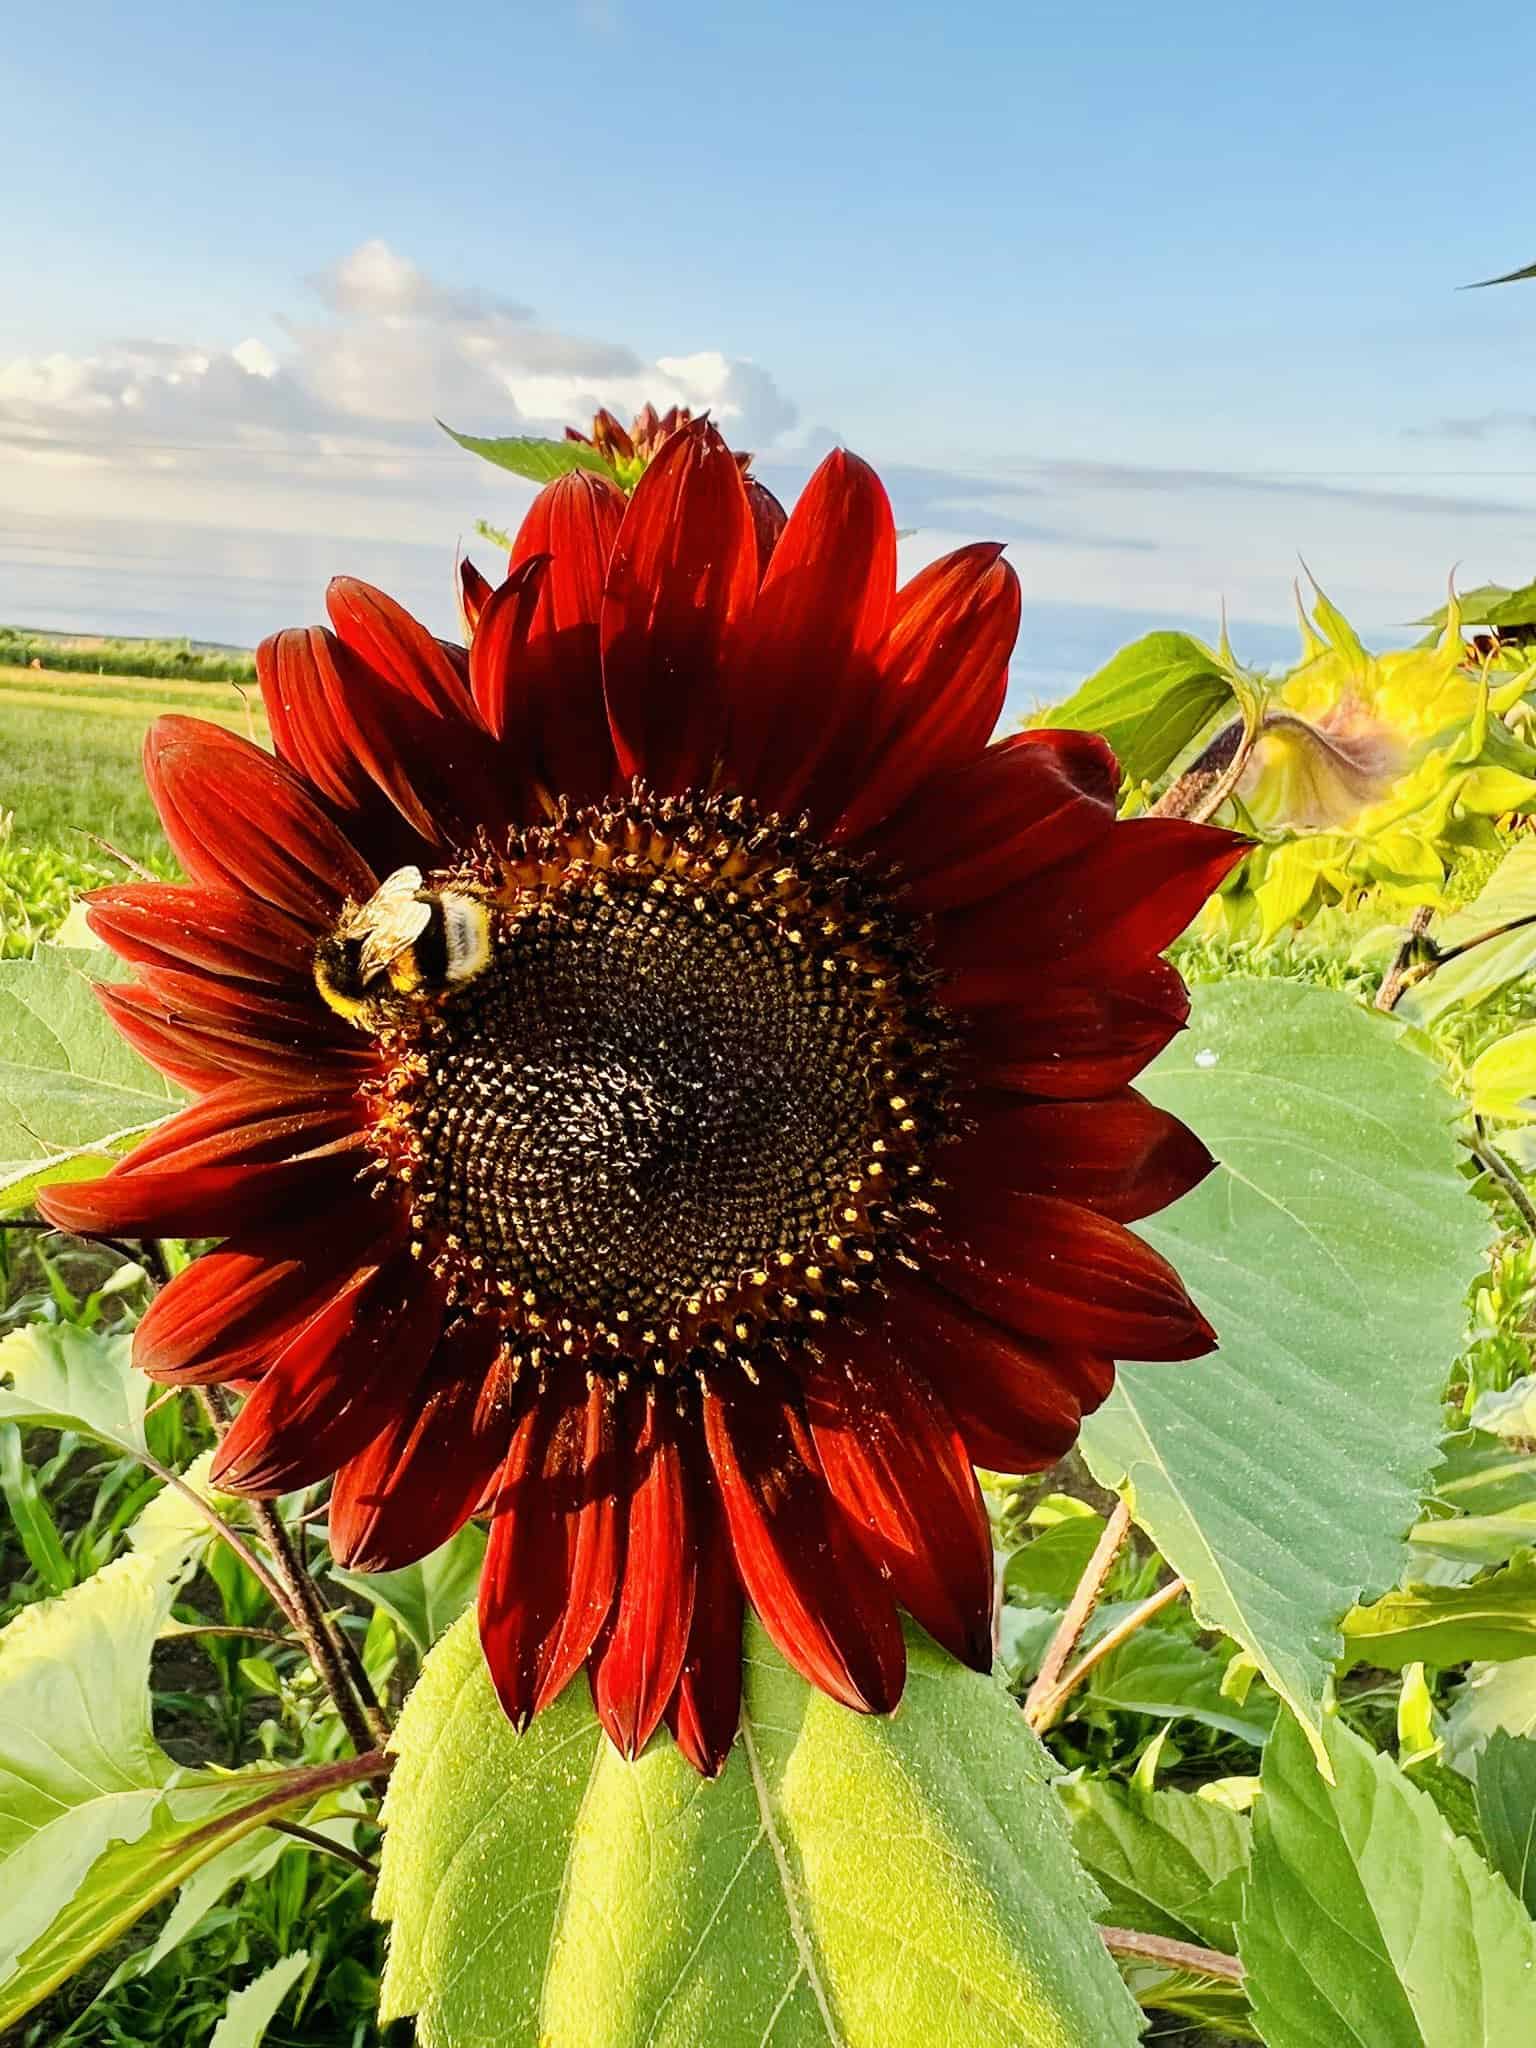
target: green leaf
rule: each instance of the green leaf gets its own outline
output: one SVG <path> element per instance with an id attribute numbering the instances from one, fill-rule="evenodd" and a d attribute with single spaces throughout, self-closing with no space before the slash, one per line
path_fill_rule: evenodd
<path id="1" fill-rule="evenodd" d="M 1237 1916 L 1249 1855 L 1248 1819 L 1215 1802 L 1182 1792 L 1162 1789 L 1137 1800 L 1102 1780 L 1085 1779 L 1062 1787 L 1076 1853 L 1105 1896 L 1111 1924 L 1224 1951 L 1235 1949 Z"/>
<path id="2" fill-rule="evenodd" d="M 106 966 L 100 953 L 79 954 L 42 946 L 26 959 L 0 961 L 0 1216 L 16 1214 L 31 1204 L 39 1187 L 60 1178 L 82 1178 L 104 1170 L 148 1127 L 182 1104 L 186 1098 L 125 1043 L 103 1013 L 81 964 L 88 961 L 102 979 Z"/>
<path id="3" fill-rule="evenodd" d="M 1005 1592 L 1025 1606 L 1045 1600 L 1067 1601 L 1074 1591 L 1102 1535 L 1105 1523 L 1097 1514 L 1065 1516 L 1013 1550 L 1003 1570 Z"/>
<path id="4" fill-rule="evenodd" d="M 126 1336 L 65 1324 L 31 1323 L 8 1333 L 0 1342 L 0 1420 L 80 1433 L 124 1450 L 141 1453 L 145 1448 L 144 1415 L 150 1387 L 144 1376 L 131 1370 L 131 1342 Z"/>
<path id="5" fill-rule="evenodd" d="M 1441 1382 L 1463 1334 L 1463 1290 L 1486 1245 L 1486 1216 L 1458 1176 L 1449 1100 L 1435 1070 L 1389 1025 L 1336 992 L 1275 981 L 1229 981 L 1196 990 L 1191 1027 L 1142 1080 L 1147 1095 L 1191 1124 L 1223 1163 L 1200 1188 L 1143 1233 L 1175 1263 L 1217 1329 L 1221 1351 L 1186 1366 L 1124 1366 L 1108 1403 L 1083 1425 L 1082 1448 L 1099 1483 L 1126 1489 L 1137 1519 L 1188 1586 L 1199 1619 L 1249 1649 L 1270 1684 L 1316 1734 L 1346 1611 L 1402 1577 L 1404 1541 L 1438 1452 Z"/>
<path id="6" fill-rule="evenodd" d="M 416 2015 L 421 2048 L 780 2048 L 926 2048 L 952 2037 L 957 2010 L 972 2048 L 1134 2044 L 1137 2014 L 1093 1929 L 1094 1890 L 1074 1864 L 1046 1759 L 1003 1689 L 913 1639 L 906 1697 L 893 1718 L 859 1717 L 805 1686 L 750 1626 L 742 1733 L 719 1781 L 701 1781 L 664 1736 L 627 1765 L 601 1735 L 584 1684 L 574 1684 L 519 1737 L 496 1704 L 471 1616 L 464 1617 L 434 1649 L 397 1729 L 377 1911 L 393 1922 L 380 2016 Z"/>
<path id="7" fill-rule="evenodd" d="M 1479 281 L 1462 289 L 1481 289 L 1500 284 L 1536 278 L 1536 263 L 1504 274 Z"/>
<path id="8" fill-rule="evenodd" d="M 1512 1557 L 1516 1552 L 1536 1542 L 1536 1500 L 1525 1500 L 1494 1513 L 1431 1518 L 1416 1524 L 1409 1537 L 1416 1550 L 1473 1566 L 1498 1563 Z"/>
<path id="9" fill-rule="evenodd" d="M 359 1775 L 358 1763 L 224 1774 L 179 1768 L 155 1741 L 150 1724 L 149 1658 L 190 1553 L 169 1548 L 126 1554 L 58 1599 L 25 1608 L 0 1634 L 0 2030 L 16 2021 L 227 1845 L 277 1815 Z"/>
<path id="10" fill-rule="evenodd" d="M 1189 635 L 1177 632 L 1152 632 L 1122 649 L 1067 700 L 1041 714 L 1035 723 L 1099 732 L 1112 746 L 1129 781 L 1150 781 L 1161 775 L 1233 696 L 1233 681 L 1216 656 Z"/>
<path id="11" fill-rule="evenodd" d="M 1133 1711 L 1169 1720 L 1187 1719 L 1235 1735 L 1256 1745 L 1262 1743 L 1275 1719 L 1276 1703 L 1270 1694 L 1256 1694 L 1244 1705 L 1223 1695 L 1221 1688 L 1227 1660 L 1175 1630 L 1148 1625 L 1140 1629 L 1090 1673 L 1084 1701 L 1119 1711 Z"/>
<path id="12" fill-rule="evenodd" d="M 1324 1783 L 1299 1727 L 1282 1721 L 1266 1752 L 1240 1947 L 1254 2013 L 1267 2048 L 1506 2048 L 1528 2036 L 1536 1974 L 1536 1926 L 1469 1845 L 1452 1834 L 1430 1798 L 1416 1789 L 1396 1766 L 1335 1721 L 1327 1725 L 1324 1739 L 1336 1783 Z"/>
<path id="13" fill-rule="evenodd" d="M 1469 1585 L 1412 1584 L 1390 1592 L 1371 1605 L 1354 1608 L 1344 1619 L 1345 1668 L 1361 1663 L 1394 1670 L 1419 1661 L 1441 1669 L 1470 1660 L 1502 1660 L 1536 1655 L 1536 1559 L 1528 1555 L 1509 1566 Z"/>
<path id="14" fill-rule="evenodd" d="M 1536 1740 L 1518 1739 L 1502 1731 L 1494 1731 L 1479 1761 L 1476 1780 L 1477 1809 L 1487 1857 L 1531 1916 L 1536 1919 Z"/>
<path id="15" fill-rule="evenodd" d="M 268 2027 L 285 1999 L 309 1966 L 308 1952 L 300 1950 L 268 1968 L 243 1989 L 231 1996 L 226 2012 L 211 2036 L 208 2048 L 260 2048 Z"/>
<path id="16" fill-rule="evenodd" d="M 543 486 L 576 469 L 591 471 L 615 481 L 615 469 L 595 448 L 580 442 L 534 437 L 485 438 L 460 433 L 439 420 L 438 424 L 458 445 L 495 465 Z"/>
<path id="17" fill-rule="evenodd" d="M 1490 1045 L 1476 1058 L 1466 1076 L 1465 1086 L 1471 1108 L 1478 1114 L 1498 1119 L 1528 1121 L 1536 1110 L 1536 1025 L 1514 1031 Z"/>
<path id="18" fill-rule="evenodd" d="M 1405 990 L 1395 1013 L 1420 1028 L 1427 1028 L 1455 1006 L 1473 1007 L 1536 965 L 1536 927 L 1536 923 L 1483 942 Z M 1440 924 L 1434 934 L 1437 945 L 1447 951 L 1517 919 L 1536 916 L 1536 841 L 1527 836 L 1515 842 L 1473 901 Z"/>
<path id="19" fill-rule="evenodd" d="M 452 1539 L 414 1566 L 370 1574 L 333 1568 L 331 1576 L 389 1614 L 423 1654 L 475 1598 L 487 1540 L 483 1530 L 469 1522 Z"/>
<path id="20" fill-rule="evenodd" d="M 1452 1697 L 1445 1716 L 1444 1735 L 1446 1761 L 1467 1775 L 1475 1775 L 1478 1761 L 1495 1733 L 1501 1730 L 1516 1737 L 1536 1737 L 1536 1655 L 1500 1663 L 1474 1663 Z"/>

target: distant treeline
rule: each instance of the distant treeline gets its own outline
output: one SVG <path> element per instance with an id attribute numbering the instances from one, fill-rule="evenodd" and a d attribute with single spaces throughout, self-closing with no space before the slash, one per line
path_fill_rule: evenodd
<path id="1" fill-rule="evenodd" d="M 0 665 L 33 666 L 59 671 L 215 682 L 250 682 L 255 674 L 253 655 L 241 649 L 201 647 L 189 639 L 150 639 L 55 635 L 0 625 Z"/>

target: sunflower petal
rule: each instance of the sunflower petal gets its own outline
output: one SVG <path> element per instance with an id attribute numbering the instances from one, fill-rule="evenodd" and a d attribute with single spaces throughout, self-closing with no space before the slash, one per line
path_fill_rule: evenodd
<path id="1" fill-rule="evenodd" d="M 806 1413 L 826 1478 L 869 1561 L 889 1582 L 899 1602 L 951 1654 L 979 1671 L 992 1667 L 992 1546 L 989 1521 L 962 1436 L 932 1389 L 911 1369 L 887 1327 L 857 1334 L 838 1332 L 803 1375 Z"/>
<path id="2" fill-rule="evenodd" d="M 708 784 L 725 737 L 727 698 L 722 684 L 727 648 L 757 594 L 757 547 L 752 518 L 736 461 L 713 425 L 703 419 L 674 433 L 640 478 L 623 518 L 610 558 L 601 619 L 604 690 L 621 774 L 642 776 L 661 794 Z"/>
<path id="3" fill-rule="evenodd" d="M 714 1778 L 723 1770 L 738 1729 L 741 1703 L 744 1595 L 711 1479 L 697 1474 L 694 1490 L 696 1581 L 691 1624 L 682 1670 L 664 1717 L 681 1753 L 703 1776 Z"/>
<path id="4" fill-rule="evenodd" d="M 905 1675 L 905 1646 L 891 1593 L 861 1554 L 845 1516 L 830 1491 L 804 1418 L 783 1400 L 743 1382 L 724 1394 L 710 1387 L 703 1396 L 705 1432 L 741 1580 L 769 1636 L 805 1679 L 859 1711 L 889 1712 L 899 1700 Z"/>
<path id="5" fill-rule="evenodd" d="M 1006 1094 L 981 1094 L 964 1105 L 975 1125 L 944 1156 L 945 1177 L 952 1182 L 974 1188 L 992 1185 L 1017 1193 L 1056 1196 L 1095 1210 L 1121 1223 L 1134 1223 L 1172 1204 L 1197 1186 L 1216 1165 L 1209 1151 L 1187 1126 L 1128 1088 L 1088 1101 L 1021 1101 Z"/>

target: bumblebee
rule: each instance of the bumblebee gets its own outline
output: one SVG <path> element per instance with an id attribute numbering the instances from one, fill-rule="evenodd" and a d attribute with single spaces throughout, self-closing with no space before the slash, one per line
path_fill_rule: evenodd
<path id="1" fill-rule="evenodd" d="M 376 1010 L 452 990 L 470 981 L 486 967 L 492 954 L 488 905 L 464 892 L 425 888 L 421 871 L 410 865 L 396 870 L 364 904 L 347 903 L 332 932 L 317 944 L 313 969 L 317 990 L 334 1012 L 366 1028 Z"/>

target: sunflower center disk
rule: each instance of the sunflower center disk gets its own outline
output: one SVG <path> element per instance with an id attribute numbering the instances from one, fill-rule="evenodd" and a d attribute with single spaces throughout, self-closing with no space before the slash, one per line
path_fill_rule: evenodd
<path id="1" fill-rule="evenodd" d="M 419 1008 L 387 1042 L 395 1062 L 376 1131 L 386 1159 L 407 1172 L 420 1245 L 465 1311 L 499 1318 L 515 1365 L 574 1357 L 603 1372 L 696 1370 L 724 1359 L 746 1364 L 803 1337 L 856 1296 L 910 1229 L 942 1103 L 948 1044 L 914 935 L 863 876 L 740 801 L 682 800 L 608 807 L 521 836 L 506 854 L 480 859 L 444 882 L 490 905 L 490 961 L 471 982 Z"/>

